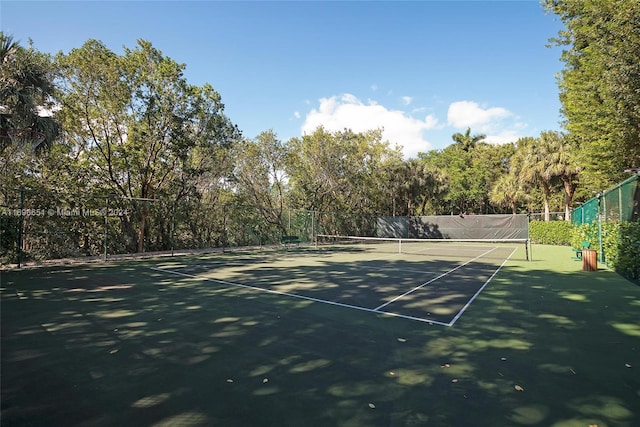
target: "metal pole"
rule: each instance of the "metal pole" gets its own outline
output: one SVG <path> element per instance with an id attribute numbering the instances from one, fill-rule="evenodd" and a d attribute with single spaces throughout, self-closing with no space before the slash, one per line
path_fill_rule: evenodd
<path id="1" fill-rule="evenodd" d="M 20 191 L 20 201 L 19 224 L 18 234 L 17 251 L 17 267 L 19 268 L 21 267 L 21 263 L 23 247 L 23 227 L 24 217 L 23 213 L 24 207 L 24 198 L 25 192 L 23 187 Z"/>
<path id="2" fill-rule="evenodd" d="M 624 220 L 623 213 L 623 203 L 622 186 L 621 186 L 619 187 L 618 188 L 618 203 L 619 215 L 618 219 L 619 221 L 623 221 Z"/>
<path id="3" fill-rule="evenodd" d="M 531 261 L 533 260 L 532 247 L 530 236 L 530 232 L 531 214 L 529 211 L 527 214 L 527 238 L 525 244 L 525 251 L 526 259 L 527 261 Z"/>
<path id="4" fill-rule="evenodd" d="M 109 204 L 109 200 L 108 196 L 106 197 L 105 198 L 105 203 L 104 224 L 104 249 L 103 258 L 105 262 L 107 261 L 108 243 L 108 222 Z"/>
<path id="5" fill-rule="evenodd" d="M 226 205 L 227 204 L 223 205 L 223 225 L 221 242 L 222 246 L 222 252 L 225 252 L 226 240 L 227 240 L 226 221 L 226 216 L 227 208 L 226 210 Z"/>
<path id="6" fill-rule="evenodd" d="M 172 204 L 172 211 L 171 226 L 170 224 L 171 230 L 170 234 L 171 246 L 171 256 L 174 256 L 174 247 L 175 227 L 175 215 L 176 201 L 174 200 Z"/>
<path id="7" fill-rule="evenodd" d="M 315 213 L 312 209 L 311 211 L 311 223 L 312 221 L 311 228 L 311 241 L 314 242 L 314 243 L 317 248 L 317 238 L 315 230 Z"/>
<path id="8" fill-rule="evenodd" d="M 606 221 L 606 199 L 604 208 L 605 212 L 604 214 L 602 213 L 601 202 L 603 201 L 602 194 L 598 194 L 598 228 L 599 248 L 599 252 L 600 262 L 605 262 L 604 257 L 603 251 L 602 232 L 602 226 L 603 216 Z"/>

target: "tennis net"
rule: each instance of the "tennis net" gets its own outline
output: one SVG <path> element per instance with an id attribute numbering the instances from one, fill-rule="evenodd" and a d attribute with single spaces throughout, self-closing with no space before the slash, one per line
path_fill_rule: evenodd
<path id="1" fill-rule="evenodd" d="M 372 237 L 332 235 L 318 234 L 317 239 L 317 247 L 341 251 L 361 251 L 369 253 L 416 255 L 444 258 L 473 258 L 477 256 L 503 258 L 505 251 L 496 249 L 514 249 L 516 244 L 524 244 L 525 256 L 529 260 L 528 239 L 426 239 L 404 238 Z"/>

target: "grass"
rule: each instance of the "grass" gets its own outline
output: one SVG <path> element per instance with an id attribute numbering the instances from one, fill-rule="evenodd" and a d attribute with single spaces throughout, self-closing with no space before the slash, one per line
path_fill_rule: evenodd
<path id="1" fill-rule="evenodd" d="M 1 272 L 2 368 L 2 426 L 178 426 L 470 426 L 635 426 L 640 424 L 640 325 L 640 287 L 603 268 L 596 272 L 583 272 L 567 247 L 535 246 L 531 263 L 517 256 L 506 264 L 453 327 L 433 325 L 238 288 L 221 286 L 193 278 L 162 274 L 151 266 L 208 263 L 207 256 L 75 266 L 63 266 Z"/>

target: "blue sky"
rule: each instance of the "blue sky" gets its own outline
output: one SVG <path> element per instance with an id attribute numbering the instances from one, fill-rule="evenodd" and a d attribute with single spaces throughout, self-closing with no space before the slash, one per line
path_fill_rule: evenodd
<path id="1" fill-rule="evenodd" d="M 562 27 L 555 16 L 546 14 L 537 0 L 509 1 L 416 1 L 396 2 L 290 1 L 286 2 L 158 1 L 0 1 L 0 28 L 26 46 L 31 38 L 37 50 L 54 53 L 79 47 L 90 38 L 102 41 L 109 49 L 122 54 L 122 47 L 134 48 L 138 39 L 148 40 L 166 56 L 186 65 L 185 75 L 191 85 L 209 83 L 221 94 L 227 116 L 250 138 L 271 128 L 282 141 L 311 132 L 320 124 L 330 131 L 350 128 L 356 132 L 383 127 L 385 140 L 402 146 L 406 157 L 415 156 L 417 152 L 443 148 L 452 143 L 451 135 L 470 127 L 473 134 L 483 133 L 491 143 L 512 142 L 523 136 L 538 136 L 542 130 L 561 130 L 556 74 L 561 71 L 560 48 L 546 46 Z"/>

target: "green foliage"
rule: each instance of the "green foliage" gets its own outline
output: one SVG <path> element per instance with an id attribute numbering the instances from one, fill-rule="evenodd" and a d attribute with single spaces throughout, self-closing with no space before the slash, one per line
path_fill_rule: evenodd
<path id="1" fill-rule="evenodd" d="M 0 212 L 0 263 L 4 264 L 13 261 L 16 257 L 16 252 L 19 233 L 19 216 L 9 215 L 4 212 Z"/>
<path id="2" fill-rule="evenodd" d="M 530 238 L 533 243 L 557 245 L 568 245 L 572 244 L 572 226 L 570 222 L 566 221 L 532 221 L 529 228 Z"/>
<path id="3" fill-rule="evenodd" d="M 514 152 L 515 148 L 513 144 L 493 145 L 481 142 L 482 135 L 470 136 L 468 129 L 466 135 L 458 134 L 454 135 L 455 144 L 451 145 L 440 151 L 434 150 L 420 154 L 420 159 L 424 161 L 430 170 L 439 171 L 442 176 L 446 178 L 446 191 L 432 194 L 438 197 L 437 203 L 431 203 L 435 214 L 484 213 L 502 212 L 502 201 L 492 206 L 489 194 L 492 188 L 502 175 L 507 174 L 509 169 L 509 160 Z"/>
<path id="4" fill-rule="evenodd" d="M 640 280 L 640 222 L 628 222 L 603 224 L 603 249 L 605 254 L 605 258 L 609 267 L 623 276 L 633 280 Z"/>
<path id="5" fill-rule="evenodd" d="M 578 249 L 582 248 L 582 242 L 589 242 L 591 248 L 599 248 L 599 235 L 598 226 L 597 222 L 589 224 L 584 224 L 577 226 L 572 227 L 571 236 L 571 247 Z"/>
<path id="6" fill-rule="evenodd" d="M 387 142 L 383 142 L 380 129 L 357 134 L 350 130 L 330 132 L 319 126 L 313 133 L 291 139 L 288 144 L 287 166 L 286 170 L 291 188 L 292 206 L 312 210 L 330 212 L 341 212 L 349 215 L 358 213 L 363 216 L 383 212 L 392 196 L 398 193 L 398 182 L 393 180 L 396 176 L 393 172 L 401 162 L 400 150 L 390 148 Z"/>
<path id="7" fill-rule="evenodd" d="M 610 268 L 623 276 L 633 280 L 640 280 L 640 222 L 636 221 L 634 222 L 624 222 L 602 223 L 601 227 L 602 235 L 602 251 L 604 255 L 604 260 Z M 599 251 L 600 240 L 599 237 L 599 226 L 597 222 L 573 227 L 572 238 L 572 246 L 576 248 L 581 247 L 581 242 L 586 241 L 590 242 L 591 248 Z"/>
<path id="8" fill-rule="evenodd" d="M 237 185 L 236 194 L 241 201 L 256 206 L 262 218 L 266 223 L 279 229 L 281 234 L 285 232 L 285 225 L 282 221 L 282 214 L 285 203 L 286 184 L 284 177 L 285 162 L 287 154 L 285 147 L 273 131 L 266 131 L 257 136 L 254 140 L 245 140 L 238 143 L 234 150 L 235 164 L 233 179 Z"/>
<path id="9" fill-rule="evenodd" d="M 41 133 L 45 138 L 40 142 L 32 142 L 26 147 L 21 147 L 40 153 L 47 151 L 51 146 L 53 141 L 58 135 L 60 129 L 58 123 L 50 117 L 43 117 L 38 110 L 42 109 L 51 111 L 54 105 L 54 69 L 50 56 L 36 51 L 31 45 L 27 48 L 23 47 L 10 36 L 0 31 L 0 97 L 0 154 L 8 145 L 17 143 L 11 140 L 9 131 L 16 128 L 27 129 Z"/>
<path id="10" fill-rule="evenodd" d="M 164 230 L 168 229 L 167 218 L 159 214 L 154 219 L 151 206 L 136 199 L 165 199 L 177 201 L 189 197 L 202 197 L 207 189 L 211 189 L 229 168 L 221 159 L 241 134 L 225 115 L 220 96 L 208 83 L 201 87 L 190 85 L 183 76 L 184 66 L 166 57 L 149 42 L 140 39 L 135 49 L 125 49 L 124 55 L 117 55 L 99 41 L 89 40 L 80 48 L 56 58 L 60 71 L 62 108 L 61 115 L 69 141 L 74 144 L 78 162 L 85 171 L 86 186 L 94 190 L 114 193 L 129 201 L 127 215 L 122 218 L 123 232 L 129 235 L 129 249 L 141 252 L 152 247 L 168 247 L 167 232 L 163 231 L 162 244 L 150 243 L 149 227 L 156 224 Z M 203 175 L 210 182 L 198 182 Z"/>
<path id="11" fill-rule="evenodd" d="M 567 119 L 566 128 L 581 141 L 580 160 L 583 172 L 581 180 L 589 187 L 598 191 L 611 185 L 623 178 L 622 172 L 626 167 L 640 167 L 640 95 L 640 3 L 636 0 L 543 0 L 547 10 L 558 15 L 566 27 L 554 41 L 558 44 L 568 46 L 563 52 L 562 59 L 566 64 L 558 80 L 563 111 Z"/>

